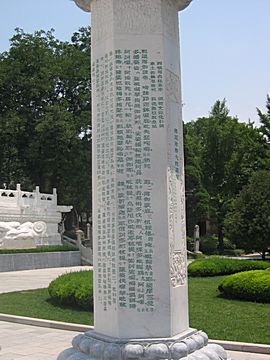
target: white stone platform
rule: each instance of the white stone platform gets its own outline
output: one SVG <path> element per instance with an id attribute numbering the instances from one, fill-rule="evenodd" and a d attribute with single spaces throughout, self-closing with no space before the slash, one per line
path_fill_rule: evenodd
<path id="1" fill-rule="evenodd" d="M 57 205 L 57 193 L 55 188 L 52 194 L 40 193 L 38 185 L 33 192 L 30 192 L 21 190 L 20 184 L 17 184 L 16 190 L 0 189 L 0 222 L 3 226 L 2 231 L 0 225 L 0 248 L 28 248 L 43 245 L 61 245 L 61 237 L 58 231 L 58 225 L 62 219 L 62 213 L 71 212 L 72 206 L 61 206 Z M 8 230 L 5 225 L 9 226 L 14 236 L 5 236 Z M 21 228 L 21 235 L 18 226 Z M 28 231 L 29 236 L 26 235 Z"/>

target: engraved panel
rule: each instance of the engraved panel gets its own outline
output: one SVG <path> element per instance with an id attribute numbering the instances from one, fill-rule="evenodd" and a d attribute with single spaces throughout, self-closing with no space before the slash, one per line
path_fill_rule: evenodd
<path id="1" fill-rule="evenodd" d="M 170 274 L 172 286 L 174 287 L 186 284 L 186 265 L 187 267 L 185 252 L 186 254 L 185 239 L 185 213 L 184 215 L 185 207 L 185 197 L 182 193 L 184 190 L 182 181 L 181 186 L 180 203 L 176 201 L 179 199 L 178 191 L 179 181 L 177 180 L 175 171 L 172 169 L 168 169 L 168 211 L 169 233 L 169 245 L 170 267 Z M 181 215 L 180 216 L 179 222 L 177 215 Z"/>
<path id="2" fill-rule="evenodd" d="M 176 146 L 178 151 L 178 157 L 177 161 L 178 165 L 178 170 L 176 171 L 178 176 L 178 186 L 177 184 L 179 191 L 179 214 L 180 230 L 181 242 L 186 248 L 186 228 L 185 195 L 185 187 L 184 164 L 184 159 L 183 136 L 183 124 L 182 119 L 179 112 L 178 117 L 179 131 L 178 142 L 178 146 Z"/>
<path id="3" fill-rule="evenodd" d="M 177 202 L 176 195 L 175 182 L 173 178 L 173 173 L 171 169 L 170 170 L 169 168 L 167 177 L 168 181 L 168 219 L 169 225 L 168 223 L 169 233 L 169 247 L 170 259 L 172 258 L 174 250 L 175 250 L 175 214 L 177 214 L 177 207 L 176 200 Z"/>
<path id="4" fill-rule="evenodd" d="M 172 286 L 175 287 L 183 285 L 186 283 L 187 273 L 186 261 L 186 257 L 184 251 L 175 251 L 172 255 L 172 260 L 170 266 L 170 274 Z"/>
<path id="5" fill-rule="evenodd" d="M 168 121 L 168 164 L 169 166 L 167 174 L 168 198 L 168 226 L 170 269 L 171 284 L 174 287 L 186 284 L 186 255 L 185 206 L 185 196 L 183 158 L 183 140 L 179 101 L 179 92 L 178 77 L 169 71 L 166 71 L 166 97 L 169 101 L 166 110 Z"/>
<path id="6" fill-rule="evenodd" d="M 162 29 L 161 14 L 161 6 L 160 2 L 156 1 L 148 0 L 114 0 L 114 28 L 117 33 L 122 33 L 126 34 L 131 33 L 141 34 L 150 33 L 161 33 Z"/>
<path id="7" fill-rule="evenodd" d="M 185 195 L 184 176 L 184 172 L 181 172 L 180 175 L 180 221 L 180 228 L 181 244 L 182 242 L 185 246 L 186 244 L 186 228 L 185 209 Z"/>
<path id="8" fill-rule="evenodd" d="M 92 64 L 92 82 L 94 91 L 94 104 L 93 109 L 96 115 L 96 172 L 96 195 L 95 210 L 97 214 L 96 227 L 96 246 L 97 252 L 96 261 L 98 269 L 96 276 L 97 280 L 96 297 L 98 305 L 105 311 L 117 308 L 129 309 L 139 312 L 153 312 L 155 306 L 154 285 L 155 281 L 153 267 L 155 244 L 154 240 L 153 219 L 155 209 L 153 205 L 153 187 L 155 180 L 151 178 L 153 137 L 158 131 L 160 135 L 165 132 L 164 94 L 163 58 L 153 59 L 146 48 L 124 49 L 111 51 L 95 59 Z"/>
<path id="9" fill-rule="evenodd" d="M 166 77 L 166 94 L 168 99 L 177 103 L 180 103 L 180 82 L 179 77 L 170 71 L 168 70 L 166 70 L 165 79 Z"/>

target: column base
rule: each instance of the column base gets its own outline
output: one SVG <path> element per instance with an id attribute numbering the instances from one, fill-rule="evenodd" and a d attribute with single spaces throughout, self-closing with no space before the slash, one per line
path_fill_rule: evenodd
<path id="1" fill-rule="evenodd" d="M 137 339 L 120 339 L 104 336 L 93 331 L 89 331 L 84 334 L 77 335 L 72 342 L 73 347 L 65 350 L 58 356 L 57 360 L 160 360 L 164 359 L 169 360 L 229 360 L 225 351 L 221 346 L 213 344 L 208 344 L 208 337 L 206 333 L 191 329 L 185 333 L 175 337 L 171 338 Z"/>

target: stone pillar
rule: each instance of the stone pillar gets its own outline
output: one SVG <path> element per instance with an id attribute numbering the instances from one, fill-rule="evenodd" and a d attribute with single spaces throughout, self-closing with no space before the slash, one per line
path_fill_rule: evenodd
<path id="1" fill-rule="evenodd" d="M 87 225 L 87 240 L 90 240 L 92 238 L 91 233 L 91 227 L 90 223 L 87 223 L 86 227 Z"/>
<path id="2" fill-rule="evenodd" d="M 22 201 L 21 198 L 21 184 L 17 184 L 16 187 L 17 204 L 19 206 L 20 206 Z"/>
<path id="3" fill-rule="evenodd" d="M 57 205 L 58 198 L 57 200 L 58 197 L 57 194 L 57 189 L 55 188 L 53 188 L 53 195 L 52 200 L 56 207 Z"/>
<path id="4" fill-rule="evenodd" d="M 186 248 L 184 170 L 181 104 L 178 11 L 187 7 L 191 0 L 74 0 L 84 10 L 92 12 L 92 115 L 93 137 L 93 219 L 95 331 L 76 337 L 73 341 L 73 348 L 66 350 L 59 356 L 59 360 L 91 359 L 95 360 L 162 359 L 207 359 L 207 351 L 213 355 L 209 359 L 225 359 L 226 355 L 221 347 L 207 345 L 207 334 L 189 328 L 188 317 L 187 270 Z"/>
<path id="5" fill-rule="evenodd" d="M 82 230 L 78 229 L 77 231 L 76 229 L 77 244 L 78 248 L 80 248 L 82 240 L 83 240 L 84 234 Z"/>

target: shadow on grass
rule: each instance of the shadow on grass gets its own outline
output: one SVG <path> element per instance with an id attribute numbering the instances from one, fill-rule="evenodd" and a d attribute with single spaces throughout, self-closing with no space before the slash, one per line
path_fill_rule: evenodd
<path id="1" fill-rule="evenodd" d="M 74 310 L 83 312 L 87 311 L 94 312 L 94 308 L 93 306 L 87 307 L 88 306 L 82 307 L 75 303 L 62 303 L 57 300 L 50 297 L 49 297 L 44 301 L 49 304 L 55 308 L 57 308 L 65 310 Z"/>

